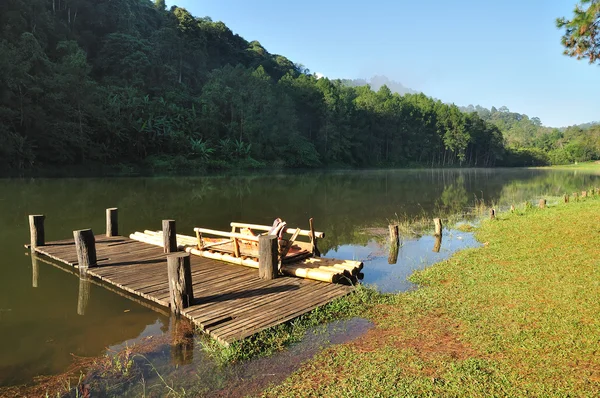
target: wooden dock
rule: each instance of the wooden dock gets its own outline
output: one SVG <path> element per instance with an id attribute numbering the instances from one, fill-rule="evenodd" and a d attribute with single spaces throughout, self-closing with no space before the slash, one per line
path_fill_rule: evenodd
<path id="1" fill-rule="evenodd" d="M 192 305 L 182 311 L 183 315 L 220 342 L 228 344 L 297 317 L 352 291 L 354 287 L 283 276 L 270 280 L 259 279 L 258 270 L 191 255 L 192 280 L 194 300 Z M 97 266 L 87 268 L 87 274 L 135 295 L 169 308 L 170 297 L 168 281 L 166 255 L 162 248 L 120 236 L 95 235 Z M 33 247 L 33 251 L 76 268 L 78 263 L 74 239 L 44 243 Z"/>

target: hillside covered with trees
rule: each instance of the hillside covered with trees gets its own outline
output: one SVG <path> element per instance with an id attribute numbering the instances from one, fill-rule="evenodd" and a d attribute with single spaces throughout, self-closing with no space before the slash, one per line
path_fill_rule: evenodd
<path id="1" fill-rule="evenodd" d="M 539 118 L 513 112 L 505 107 L 487 109 L 480 106 L 469 105 L 468 107 L 460 107 L 462 111 L 469 113 L 475 112 L 481 119 L 496 126 L 502 133 L 507 150 L 514 155 L 521 153 L 535 158 L 538 163 L 555 164 L 565 164 L 600 159 L 600 123 L 588 123 L 583 125 L 557 128 L 543 126 Z"/>
<path id="2" fill-rule="evenodd" d="M 17 170 L 76 165 L 134 165 L 153 170 L 189 170 L 240 167 L 381 167 L 421 165 L 434 166 L 481 166 L 542 164 L 545 160 L 524 152 L 507 150 L 498 122 L 478 112 L 463 113 L 456 105 L 448 105 L 421 94 L 396 95 L 385 85 L 375 92 L 368 86 L 351 87 L 340 80 L 319 79 L 302 66 L 281 55 L 271 54 L 256 41 L 248 42 L 219 22 L 193 16 L 183 8 L 167 9 L 163 0 L 6 0 L 0 2 L 0 170 Z"/>

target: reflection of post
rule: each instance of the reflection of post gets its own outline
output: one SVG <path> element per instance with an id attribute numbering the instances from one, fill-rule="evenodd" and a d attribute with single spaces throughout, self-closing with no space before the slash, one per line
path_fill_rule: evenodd
<path id="1" fill-rule="evenodd" d="M 35 254 L 34 250 L 31 251 L 32 269 L 32 286 L 35 288 L 39 287 L 38 286 L 38 274 L 39 276 L 38 260 L 37 256 Z"/>
<path id="2" fill-rule="evenodd" d="M 438 253 L 439 253 L 441 246 L 442 240 L 442 236 L 440 235 L 436 236 L 435 237 L 435 242 L 433 250 L 433 252 Z"/>
<path id="3" fill-rule="evenodd" d="M 391 244 L 388 258 L 388 263 L 391 264 L 396 264 L 397 262 L 399 250 L 399 244 Z"/>
<path id="4" fill-rule="evenodd" d="M 187 318 L 182 317 L 172 314 L 170 318 L 170 326 L 172 339 L 171 352 L 172 365 L 185 365 L 190 364 L 193 360 L 194 339 L 193 332 L 193 326 Z"/>
<path id="5" fill-rule="evenodd" d="M 86 272 L 82 270 L 80 273 L 79 288 L 78 300 L 77 309 L 77 315 L 84 315 L 88 304 L 90 293 L 90 286 L 91 284 Z"/>

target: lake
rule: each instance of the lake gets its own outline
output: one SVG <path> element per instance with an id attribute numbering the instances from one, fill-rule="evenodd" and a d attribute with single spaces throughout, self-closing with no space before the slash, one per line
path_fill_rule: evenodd
<path id="1" fill-rule="evenodd" d="M 35 376 L 61 373 L 72 364 L 73 356 L 98 356 L 149 336 L 164 334 L 169 330 L 169 317 L 96 284 L 89 285 L 89 296 L 83 306 L 78 300 L 80 284 L 77 277 L 43 261 L 33 268 L 31 258 L 23 245 L 29 241 L 27 214 L 46 214 L 46 241 L 70 238 L 73 230 L 91 228 L 97 233 L 104 233 L 106 207 L 119 207 L 119 230 L 124 235 L 146 229 L 161 229 L 161 219 L 176 219 L 178 232 L 193 235 L 194 226 L 228 230 L 231 220 L 270 225 L 277 216 L 290 225 L 307 228 L 309 218 L 314 217 L 316 230 L 325 232 L 326 236 L 319 244 L 324 256 L 360 260 L 365 262 L 363 283 L 376 285 L 381 291 L 390 292 L 407 290 L 413 287 L 405 278 L 412 272 L 447 257 L 457 249 L 478 245 L 472 235 L 446 229 L 440 253 L 433 252 L 433 237 L 404 238 L 397 262 L 389 264 L 385 238 L 373 232 L 397 220 L 410 219 L 462 213 L 479 201 L 502 208 L 547 197 L 550 205 L 564 194 L 600 186 L 600 177 L 580 171 L 559 171 L 516 169 L 475 169 L 429 170 L 384 170 L 254 174 L 236 176 L 18 179 L 0 179 L 0 353 L 0 387 L 33 382 Z"/>

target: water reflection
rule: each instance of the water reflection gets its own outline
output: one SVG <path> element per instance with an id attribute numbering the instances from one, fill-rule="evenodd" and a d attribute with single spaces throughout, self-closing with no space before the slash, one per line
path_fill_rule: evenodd
<path id="1" fill-rule="evenodd" d="M 262 174 L 238 176 L 175 177 L 157 178 L 0 179 L 0 200 L 3 210 L 0 214 L 0 248 L 3 254 L 0 262 L 0 385 L 28 382 L 36 375 L 61 373 L 71 362 L 71 353 L 82 356 L 102 355 L 107 349 L 140 338 L 150 330 L 160 333 L 169 329 L 169 319 L 146 303 L 132 300 L 46 264 L 35 256 L 24 256 L 22 245 L 29 240 L 27 215 L 46 214 L 46 241 L 72 237 L 72 231 L 84 228 L 103 231 L 105 227 L 105 208 L 119 207 L 120 233 L 128 234 L 136 230 L 161 229 L 161 219 L 176 219 L 179 232 L 191 234 L 195 226 L 227 230 L 231 221 L 243 221 L 269 225 L 276 216 L 305 229 L 309 229 L 309 219 L 314 217 L 316 229 L 325 232 L 326 238 L 318 241 L 323 256 L 365 260 L 364 282 L 377 285 L 382 291 L 396 291 L 413 288 L 406 278 L 414 269 L 421 269 L 461 248 L 477 244 L 470 234 L 446 231 L 442 242 L 429 235 L 417 240 L 403 239 L 402 245 L 391 251 L 373 240 L 373 235 L 361 233 L 367 227 L 384 228 L 396 217 L 439 217 L 445 214 L 458 213 L 473 205 L 475 198 L 504 207 L 552 195 L 558 196 L 600 185 L 599 176 L 582 173 L 532 170 L 465 169 L 461 170 L 385 170 Z M 176 342 L 184 362 L 189 348 Z"/>

